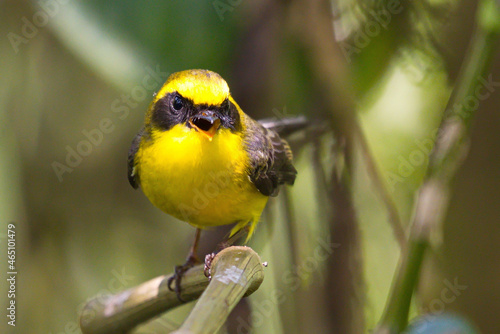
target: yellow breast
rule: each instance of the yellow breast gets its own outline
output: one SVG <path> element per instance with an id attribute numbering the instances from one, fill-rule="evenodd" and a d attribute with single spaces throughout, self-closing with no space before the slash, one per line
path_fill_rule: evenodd
<path id="1" fill-rule="evenodd" d="M 245 223 L 258 220 L 267 201 L 267 197 L 261 194 L 250 181 L 248 176 L 249 158 L 247 153 L 243 148 L 243 138 L 227 129 L 220 129 L 211 142 L 195 130 L 179 124 L 167 131 L 153 130 L 151 140 L 143 140 L 137 153 L 136 159 L 141 188 L 152 203 L 165 212 L 200 228 L 235 223 Z"/>

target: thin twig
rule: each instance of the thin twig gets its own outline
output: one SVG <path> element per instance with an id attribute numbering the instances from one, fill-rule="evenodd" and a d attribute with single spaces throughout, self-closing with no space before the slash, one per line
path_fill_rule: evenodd
<path id="1" fill-rule="evenodd" d="M 359 224 L 352 195 L 353 183 L 352 177 L 355 173 L 355 150 L 357 137 L 354 132 L 361 128 L 353 124 L 357 122 L 354 99 L 349 81 L 349 75 L 341 52 L 336 47 L 332 26 L 331 3 L 325 0 L 317 1 L 295 0 L 290 3 L 290 19 L 292 32 L 296 37 L 309 67 L 311 79 L 315 92 L 314 98 L 316 102 L 315 110 L 321 118 L 333 131 L 336 143 L 343 149 L 340 154 L 343 164 L 334 166 L 329 182 L 331 185 L 328 194 L 329 205 L 333 208 L 329 231 L 332 242 L 344 245 L 327 261 L 326 293 L 322 296 L 329 313 L 324 317 L 327 331 L 334 333 L 364 333 L 363 299 L 362 265 Z"/>
<path id="2" fill-rule="evenodd" d="M 401 249 L 406 247 L 406 234 L 396 205 L 378 168 L 364 134 L 357 115 L 353 96 L 350 88 L 349 75 L 340 51 L 335 46 L 330 14 L 331 9 L 328 1 L 311 2 L 303 0 L 296 0 L 297 5 L 304 6 L 300 9 L 301 17 L 310 12 L 310 19 L 304 21 L 309 23 L 298 32 L 306 40 L 307 50 L 312 50 L 308 54 L 313 65 L 311 70 L 316 71 L 318 91 L 324 101 L 327 112 L 322 117 L 330 120 L 331 128 L 336 132 L 337 138 L 342 138 L 351 143 L 347 147 L 360 150 L 367 172 L 375 191 L 380 198 L 388 213 L 388 221 L 393 231 L 395 237 Z M 353 169 L 355 165 L 353 161 L 346 161 L 346 168 Z M 348 152 L 347 156 L 354 160 L 354 154 Z M 354 170 L 350 170 L 350 174 L 354 175 Z"/>
<path id="3" fill-rule="evenodd" d="M 366 169 L 372 183 L 385 206 L 387 211 L 389 224 L 391 225 L 395 238 L 399 245 L 401 250 L 406 249 L 407 237 L 395 202 L 388 190 L 386 184 L 382 178 L 376 162 L 371 151 L 365 136 L 361 128 L 360 128 L 355 132 L 357 135 L 361 153 L 364 160 Z M 360 127 L 359 123 L 355 123 L 356 127 Z"/>

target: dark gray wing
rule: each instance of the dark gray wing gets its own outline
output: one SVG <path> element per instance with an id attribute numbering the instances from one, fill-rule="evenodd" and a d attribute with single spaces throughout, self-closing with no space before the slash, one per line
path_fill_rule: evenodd
<path id="1" fill-rule="evenodd" d="M 277 196 L 279 189 L 279 185 L 286 184 L 293 185 L 297 172 L 292 163 L 292 152 L 287 142 L 279 137 L 277 133 L 264 127 L 260 124 L 249 118 L 245 120 L 247 130 L 246 147 L 249 153 L 251 162 L 250 178 L 260 192 L 267 196 Z"/>
<path id="2" fill-rule="evenodd" d="M 135 156 L 139 148 L 140 143 L 145 132 L 145 128 L 142 128 L 133 140 L 130 148 L 128 154 L 128 178 L 129 182 L 134 189 L 138 188 L 140 183 L 135 164 Z"/>

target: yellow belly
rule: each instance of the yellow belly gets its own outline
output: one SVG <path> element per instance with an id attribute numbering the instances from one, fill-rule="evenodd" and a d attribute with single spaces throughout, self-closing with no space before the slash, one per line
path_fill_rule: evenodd
<path id="1" fill-rule="evenodd" d="M 227 129 L 220 129 L 211 142 L 194 130 L 180 124 L 167 131 L 153 131 L 152 140 L 142 142 L 137 154 L 136 159 L 141 187 L 144 193 L 153 204 L 165 212 L 198 228 L 238 223 L 240 228 L 250 222 L 254 224 L 258 221 L 267 201 L 267 197 L 261 194 L 250 181 L 248 175 L 249 157 L 244 149 L 241 136 L 232 133 Z"/>

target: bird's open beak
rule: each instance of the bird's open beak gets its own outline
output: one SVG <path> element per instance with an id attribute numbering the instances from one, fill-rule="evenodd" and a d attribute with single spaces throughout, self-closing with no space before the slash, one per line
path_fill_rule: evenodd
<path id="1" fill-rule="evenodd" d="M 203 111 L 198 114 L 194 116 L 189 120 L 189 124 L 203 135 L 210 141 L 212 140 L 214 136 L 220 125 L 220 120 L 213 111 L 207 110 L 208 111 Z"/>

